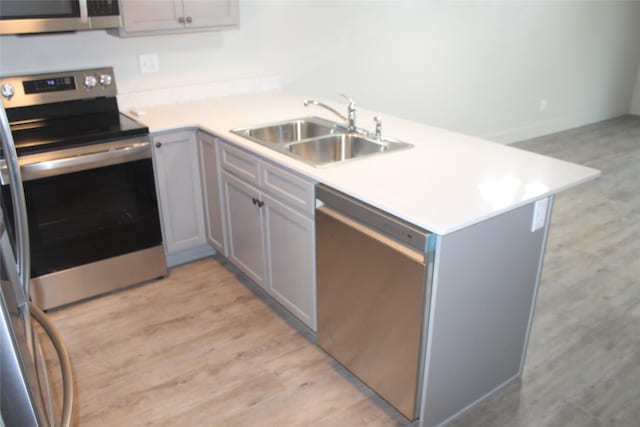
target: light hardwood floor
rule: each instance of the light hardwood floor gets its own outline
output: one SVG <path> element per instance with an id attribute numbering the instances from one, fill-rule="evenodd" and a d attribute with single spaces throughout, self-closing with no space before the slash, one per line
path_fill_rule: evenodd
<path id="1" fill-rule="evenodd" d="M 395 426 L 403 424 L 402 418 L 313 344 L 310 332 L 289 315 L 278 308 L 225 261 L 210 258 L 173 269 L 168 278 L 132 288 L 51 312 L 49 316 L 60 330 L 71 354 L 75 376 L 77 407 L 75 420 L 77 426 L 302 426 L 325 426 L 348 425 Z M 47 354 L 53 361 L 53 351 L 48 348 Z"/>
<path id="2" fill-rule="evenodd" d="M 72 355 L 76 387 L 76 426 L 392 426 L 406 424 L 398 414 L 313 345 L 311 333 L 267 299 L 226 262 L 213 257 L 173 269 L 168 278 L 50 312 L 50 317 L 61 332 Z M 601 179 L 557 195 L 541 283 L 523 379 L 510 385 L 453 424 L 457 427 L 476 426 L 640 426 L 640 118 L 629 116 L 520 143 L 517 147 L 602 169 Z"/>
<path id="3" fill-rule="evenodd" d="M 626 116 L 620 118 L 519 143 L 517 147 L 596 168 L 603 172 L 599 179 L 559 194 L 555 199 L 550 232 L 523 377 L 483 404 L 454 425 L 458 427 L 479 426 L 640 427 L 640 117 Z"/>

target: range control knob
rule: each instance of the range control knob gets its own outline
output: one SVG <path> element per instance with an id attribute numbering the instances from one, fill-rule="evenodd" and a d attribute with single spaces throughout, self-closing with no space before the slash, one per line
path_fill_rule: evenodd
<path id="1" fill-rule="evenodd" d="M 112 81 L 112 76 L 109 74 L 101 74 L 99 77 L 99 82 L 102 87 L 106 87 L 111 85 Z"/>
<path id="2" fill-rule="evenodd" d="M 87 75 L 84 79 L 84 84 L 86 88 L 90 89 L 96 86 L 98 81 L 97 80 L 95 76 L 91 75 Z"/>
<path id="3" fill-rule="evenodd" d="M 15 93 L 15 89 L 13 85 L 8 83 L 6 83 L 1 86 L 1 95 L 4 97 L 8 100 L 9 100 L 13 97 Z"/>

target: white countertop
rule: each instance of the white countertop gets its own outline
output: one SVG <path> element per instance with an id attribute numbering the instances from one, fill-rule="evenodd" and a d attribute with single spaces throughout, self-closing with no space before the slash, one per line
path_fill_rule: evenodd
<path id="1" fill-rule="evenodd" d="M 131 114 L 135 119 L 147 125 L 152 133 L 187 127 L 197 127 L 251 150 L 315 180 L 337 189 L 437 234 L 444 235 L 595 178 L 601 173 L 597 170 L 507 146 L 389 116 L 382 115 L 384 136 L 412 143 L 414 148 L 371 156 L 327 167 L 317 168 L 229 132 L 232 128 L 247 127 L 294 118 L 316 116 L 338 121 L 337 117 L 317 106 L 303 107 L 304 96 L 290 93 L 269 92 L 218 98 L 147 108 L 139 115 Z M 374 127 L 373 117 L 377 113 L 358 107 L 356 125 L 371 131 Z M 337 101 L 326 103 L 346 113 L 346 106 Z"/>

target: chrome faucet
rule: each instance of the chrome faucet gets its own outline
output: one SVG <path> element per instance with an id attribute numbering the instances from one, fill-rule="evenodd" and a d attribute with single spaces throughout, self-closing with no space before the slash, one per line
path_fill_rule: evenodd
<path id="1" fill-rule="evenodd" d="M 312 99 L 305 100 L 304 102 L 305 108 L 311 104 L 319 106 L 324 108 L 330 111 L 335 114 L 339 117 L 347 122 L 347 132 L 353 132 L 357 131 L 355 123 L 356 117 L 356 105 L 354 101 L 344 94 L 340 94 L 349 101 L 348 111 L 348 115 L 345 116 L 333 108 L 319 101 Z"/>

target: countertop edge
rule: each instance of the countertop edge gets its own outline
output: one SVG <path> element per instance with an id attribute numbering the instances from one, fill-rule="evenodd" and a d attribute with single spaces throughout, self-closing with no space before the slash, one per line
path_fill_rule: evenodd
<path id="1" fill-rule="evenodd" d="M 298 108 L 298 101 L 291 107 L 291 100 L 303 99 L 302 95 L 280 92 L 261 92 L 252 99 L 252 94 L 199 100 L 192 103 L 182 103 L 176 106 L 161 106 L 148 108 L 144 115 L 125 113 L 132 118 L 147 125 L 152 135 L 184 129 L 201 130 L 291 170 L 316 182 L 325 184 L 438 235 L 446 235 L 549 196 L 569 189 L 597 178 L 602 174 L 599 170 L 473 137 L 386 115 L 387 122 L 394 126 L 394 132 L 400 133 L 402 126 L 412 127 L 405 134 L 418 139 L 417 143 L 395 134 L 389 135 L 421 147 L 408 155 L 392 157 L 399 152 L 382 154 L 375 159 L 361 159 L 325 168 L 316 168 L 279 152 L 230 132 L 232 128 L 254 125 L 299 117 L 315 116 L 334 120 L 321 111 Z M 468 154 L 463 150 L 473 150 L 487 157 L 487 150 L 498 155 L 508 154 L 517 157 L 521 163 L 527 157 L 556 172 L 565 167 L 572 170 L 553 178 L 558 182 L 544 191 L 521 197 L 500 207 L 479 206 L 477 189 L 468 190 L 476 196 L 471 207 L 457 203 L 455 215 L 432 214 L 443 208 L 441 203 L 435 203 L 435 209 L 427 200 L 429 193 L 412 206 L 387 187 L 369 191 L 362 176 L 388 167 L 398 173 L 393 175 L 400 182 L 418 181 L 421 177 L 411 175 L 419 165 L 403 170 L 403 161 L 416 161 L 411 158 L 429 151 L 447 154 L 446 160 L 455 155 L 465 156 L 472 159 L 477 153 Z M 371 174 L 373 185 L 384 185 L 383 179 Z M 360 109 L 360 116 L 372 116 L 378 113 Z M 273 114 L 264 111 L 265 105 L 273 108 Z M 225 112 L 225 104 L 232 105 L 231 112 Z M 475 182 L 472 176 L 463 176 L 469 182 Z M 263 114 L 252 114 L 252 106 Z M 446 175 L 438 185 L 446 185 Z M 441 202 L 445 197 L 441 191 L 438 195 Z M 446 141 L 433 142 L 438 136 Z M 521 151 L 517 156 L 508 149 Z M 413 188 L 420 190 L 420 185 L 413 183 Z M 400 206 L 393 201 L 401 201 Z M 453 154 L 447 152 L 448 147 Z"/>

